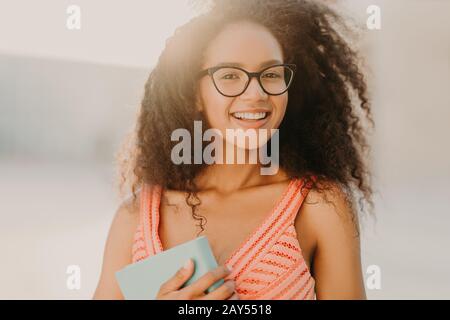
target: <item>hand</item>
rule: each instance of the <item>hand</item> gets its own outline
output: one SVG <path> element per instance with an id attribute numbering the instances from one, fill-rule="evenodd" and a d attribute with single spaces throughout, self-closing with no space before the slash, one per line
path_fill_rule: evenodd
<path id="1" fill-rule="evenodd" d="M 214 290 L 206 294 L 205 291 L 212 285 L 219 280 L 229 275 L 230 271 L 226 266 L 220 266 L 213 270 L 207 273 L 191 284 L 182 288 L 181 287 L 192 275 L 194 271 L 194 265 L 191 259 L 189 259 L 183 268 L 179 269 L 169 280 L 162 284 L 155 300 L 239 300 L 238 296 L 235 290 L 235 285 L 234 281 L 230 280 L 225 281 L 223 284 Z"/>

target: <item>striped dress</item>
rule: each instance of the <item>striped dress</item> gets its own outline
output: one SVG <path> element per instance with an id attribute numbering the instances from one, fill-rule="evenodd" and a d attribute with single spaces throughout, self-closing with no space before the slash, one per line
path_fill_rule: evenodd
<path id="1" fill-rule="evenodd" d="M 315 282 L 305 262 L 298 240 L 294 224 L 295 218 L 309 189 L 300 179 L 292 179 L 281 197 L 269 215 L 265 218 L 263 222 L 230 257 L 225 263 L 232 271 L 224 280 L 233 279 L 236 285 L 236 292 L 241 300 L 294 300 L 315 299 Z M 140 221 L 134 236 L 134 241 L 132 251 L 132 261 L 136 262 L 164 251 L 158 232 L 160 202 L 162 194 L 162 188 L 157 185 L 150 185 L 144 184 L 141 190 L 140 215 Z"/>

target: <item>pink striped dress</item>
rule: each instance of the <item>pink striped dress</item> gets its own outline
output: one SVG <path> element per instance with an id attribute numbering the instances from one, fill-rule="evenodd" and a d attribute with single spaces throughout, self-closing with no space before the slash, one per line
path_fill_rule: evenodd
<path id="1" fill-rule="evenodd" d="M 315 299 L 315 282 L 305 262 L 298 240 L 294 224 L 295 218 L 304 199 L 310 189 L 299 179 L 292 179 L 270 214 L 265 218 L 263 222 L 230 257 L 225 264 L 233 270 L 225 280 L 234 279 L 236 284 L 236 290 L 241 300 L 294 300 Z M 158 232 L 160 203 L 162 192 L 161 186 L 144 184 L 141 190 L 140 215 L 140 221 L 135 234 L 132 252 L 132 261 L 136 262 L 164 251 Z"/>

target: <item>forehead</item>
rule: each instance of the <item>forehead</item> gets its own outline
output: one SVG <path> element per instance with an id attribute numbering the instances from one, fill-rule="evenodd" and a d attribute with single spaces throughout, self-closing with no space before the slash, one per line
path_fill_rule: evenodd
<path id="1" fill-rule="evenodd" d="M 226 63 L 230 63 L 239 65 L 249 71 L 257 71 L 265 61 L 277 60 L 283 63 L 283 55 L 281 47 L 278 41 L 266 27 L 252 22 L 245 21 L 241 21 L 227 25 L 213 40 L 209 45 L 205 54 L 204 68 L 207 68 Z"/>

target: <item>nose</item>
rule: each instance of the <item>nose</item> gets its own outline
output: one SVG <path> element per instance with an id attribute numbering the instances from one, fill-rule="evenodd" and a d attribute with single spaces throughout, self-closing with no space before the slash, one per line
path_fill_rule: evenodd
<path id="1" fill-rule="evenodd" d="M 245 90 L 240 97 L 244 100 L 263 100 L 267 99 L 268 96 L 264 91 L 261 86 L 256 77 L 253 77 Z"/>

